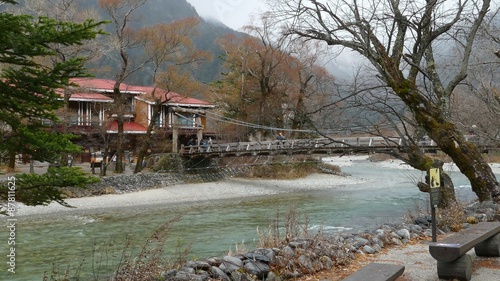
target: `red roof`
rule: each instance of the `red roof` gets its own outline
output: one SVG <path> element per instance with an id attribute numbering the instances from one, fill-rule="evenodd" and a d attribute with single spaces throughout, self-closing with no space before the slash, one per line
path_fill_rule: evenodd
<path id="1" fill-rule="evenodd" d="M 193 105 L 200 106 L 213 106 L 212 104 L 205 101 L 194 98 L 188 97 L 183 96 L 175 92 L 171 91 L 167 91 L 161 88 L 147 87 L 136 86 L 132 89 L 143 91 L 142 92 L 146 93 L 139 97 L 139 98 L 151 103 L 154 103 L 156 99 L 162 102 L 167 101 L 168 104 L 175 104 L 193 106 Z M 153 99 L 152 92 L 155 91 L 154 97 Z"/>
<path id="2" fill-rule="evenodd" d="M 147 128 L 146 127 L 135 122 L 124 122 L 124 132 L 130 134 L 145 134 L 147 130 Z M 110 133 L 117 133 L 118 131 L 118 123 L 117 121 L 113 121 L 108 127 L 107 132 Z"/>
<path id="3" fill-rule="evenodd" d="M 75 92 L 77 93 L 72 92 L 70 97 L 69 100 L 72 101 L 78 101 L 99 102 L 112 102 L 115 101 L 111 98 L 105 95 L 99 93 L 85 92 Z M 55 91 L 60 95 L 61 99 L 64 98 L 64 92 L 61 88 Z"/>
<path id="4" fill-rule="evenodd" d="M 72 93 L 70 97 L 69 101 L 83 101 L 102 102 L 113 102 L 113 99 L 109 97 L 102 94 L 96 93 Z"/>
<path id="5" fill-rule="evenodd" d="M 111 92 L 113 90 L 115 82 L 114 80 L 105 79 L 89 78 L 73 78 L 69 81 L 72 83 L 78 84 L 77 85 L 82 88 L 86 88 L 94 90 Z M 136 87 L 121 82 L 120 86 L 120 90 L 126 92 L 137 92 L 136 90 L 130 89 Z"/>
<path id="6" fill-rule="evenodd" d="M 185 106 L 190 106 L 213 107 L 213 104 L 194 98 L 183 96 L 175 92 L 165 90 L 160 88 L 156 88 L 149 86 L 137 86 L 121 83 L 120 90 L 125 92 L 137 94 L 137 98 L 153 104 L 156 98 L 162 102 L 168 101 L 166 102 L 169 104 Z M 112 92 L 115 81 L 107 79 L 85 78 L 73 78 L 70 82 L 77 84 L 83 88 L 87 88 L 90 90 Z M 155 98 L 152 97 L 152 92 L 155 91 Z"/>

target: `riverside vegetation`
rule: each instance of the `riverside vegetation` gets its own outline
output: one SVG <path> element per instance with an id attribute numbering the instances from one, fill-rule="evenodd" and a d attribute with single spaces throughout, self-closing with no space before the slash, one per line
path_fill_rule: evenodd
<path id="1" fill-rule="evenodd" d="M 273 224 L 266 230 L 257 229 L 259 240 L 257 248 L 249 251 L 244 243 L 237 245 L 226 256 L 189 260 L 189 246 L 183 248 L 178 244 L 175 256 L 165 257 L 164 252 L 169 230 L 175 223 L 176 219 L 168 221 L 149 236 L 145 243 L 138 248 L 128 242 L 119 249 L 114 245 L 94 253 L 93 280 L 201 280 L 284 280 L 288 279 L 301 280 L 322 272 L 332 272 L 332 280 L 342 279 L 336 269 L 349 266 L 352 261 L 367 255 L 375 255 L 385 248 L 395 245 L 402 245 L 432 236 L 429 213 L 420 206 L 415 206 L 414 210 L 408 212 L 402 219 L 401 224 L 385 224 L 374 230 L 355 233 L 326 233 L 320 230 L 314 233 L 309 230 L 307 215 L 301 215 L 294 209 L 290 209 L 284 214 L 277 213 Z M 219 175 L 214 177 L 201 176 L 193 171 L 171 178 L 172 182 L 195 182 L 220 179 L 226 176 L 238 176 L 276 178 L 294 178 L 297 174 L 319 172 L 340 173 L 340 168 L 307 159 L 286 164 L 280 159 L 276 159 L 266 167 L 244 165 L 237 169 L 224 168 L 218 171 Z M 456 203 L 438 212 L 438 228 L 439 234 L 460 230 L 480 221 L 498 220 L 500 216 L 500 207 L 494 203 Z M 44 274 L 44 280 L 80 280 L 81 269 L 60 269 L 60 265 L 54 265 L 53 271 Z M 107 188 L 112 189 L 111 193 L 132 191 L 112 188 L 109 181 L 104 180 L 97 189 Z M 115 180 L 121 179 L 131 185 L 135 183 L 121 176 L 109 178 Z M 155 180 L 146 183 L 150 189 Z"/>

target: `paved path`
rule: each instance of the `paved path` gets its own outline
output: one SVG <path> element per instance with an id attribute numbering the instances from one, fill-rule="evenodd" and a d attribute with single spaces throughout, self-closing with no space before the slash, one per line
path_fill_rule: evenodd
<path id="1" fill-rule="evenodd" d="M 405 271 L 403 275 L 396 280 L 399 281 L 435 281 L 440 280 L 437 276 L 437 263 L 431 256 L 428 251 L 428 245 L 431 240 L 419 241 L 413 244 L 402 246 L 393 247 L 383 253 L 374 256 L 363 261 L 364 265 L 370 262 L 379 262 L 405 265 Z M 500 281 L 500 257 L 490 258 L 479 257 L 475 256 L 474 249 L 469 252 L 474 258 L 473 267 L 473 272 L 471 281 Z"/>

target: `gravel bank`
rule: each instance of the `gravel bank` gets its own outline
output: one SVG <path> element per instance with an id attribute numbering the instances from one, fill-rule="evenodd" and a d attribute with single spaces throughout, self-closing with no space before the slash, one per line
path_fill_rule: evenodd
<path id="1" fill-rule="evenodd" d="M 171 185 L 163 187 L 135 192 L 120 194 L 111 194 L 92 197 L 75 198 L 67 199 L 66 202 L 76 208 L 67 208 L 56 203 L 52 203 L 47 206 L 26 206 L 19 203 L 17 216 L 23 216 L 49 214 L 55 214 L 63 212 L 77 212 L 81 211 L 90 212 L 99 212 L 108 208 L 125 207 L 131 207 L 161 204 L 196 204 L 214 201 L 232 199 L 243 199 L 249 197 L 263 196 L 305 190 L 321 189 L 325 182 L 329 182 L 329 188 L 346 188 L 350 186 L 361 184 L 366 181 L 350 177 L 322 174 L 314 174 L 302 179 L 292 180 L 279 180 L 279 186 L 276 180 L 252 180 L 237 178 L 232 178 L 216 182 Z M 280 187 L 285 184 L 286 188 Z"/>

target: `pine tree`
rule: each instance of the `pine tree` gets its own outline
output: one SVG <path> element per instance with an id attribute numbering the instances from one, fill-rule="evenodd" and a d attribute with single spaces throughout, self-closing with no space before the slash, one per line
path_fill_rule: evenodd
<path id="1" fill-rule="evenodd" d="M 53 112 L 63 106 L 63 99 L 58 91 L 70 85 L 70 78 L 88 76 L 84 68 L 85 57 L 68 58 L 63 61 L 52 59 L 57 53 L 56 45 L 81 45 L 99 35 L 105 33 L 98 28 L 106 22 L 97 22 L 91 19 L 81 23 L 64 22 L 45 17 L 34 18 L 27 15 L 16 15 L 6 12 L 0 12 L 0 153 L 9 156 L 9 167 L 14 169 L 15 155 L 21 153 L 30 155 L 32 160 L 49 161 L 54 160 L 61 152 L 68 152 L 79 151 L 79 147 L 70 142 L 71 136 L 50 131 L 45 125 L 47 121 L 55 123 L 59 120 Z M 18 197 L 25 198 L 25 202 L 46 203 L 52 200 L 59 201 L 60 195 L 55 194 L 53 189 L 45 188 L 51 184 L 45 181 L 40 185 L 30 183 L 31 193 Z M 16 1 L 1 1 L 0 5 L 11 4 L 16 4 Z M 69 175 L 74 172 L 62 171 L 59 175 Z M 75 182 L 69 180 L 65 180 L 64 176 L 59 181 L 65 183 Z M 40 189 L 33 190 L 38 185 Z"/>
<path id="2" fill-rule="evenodd" d="M 80 45 L 102 33 L 97 27 L 104 22 L 96 22 L 89 20 L 83 23 L 75 23 L 58 21 L 45 17 L 35 19 L 26 15 L 15 15 L 3 12 L 0 16 L 0 68 L 0 133 L 1 138 L 0 151 L 8 151 L 10 155 L 21 153 L 27 153 L 37 160 L 49 160 L 59 153 L 65 151 L 70 151 L 78 149 L 68 141 L 68 136 L 53 134 L 49 138 L 45 137 L 44 121 L 58 122 L 53 110 L 59 109 L 64 103 L 58 90 L 70 85 L 70 78 L 87 76 L 83 65 L 85 58 L 80 57 L 59 61 L 45 59 L 54 56 L 57 52 L 50 46 L 56 44 L 72 45 L 76 44 Z M 39 139 L 43 139 L 50 143 L 40 143 Z M 49 66 L 46 61 L 52 61 Z M 52 148 L 49 152 L 46 147 Z"/>

